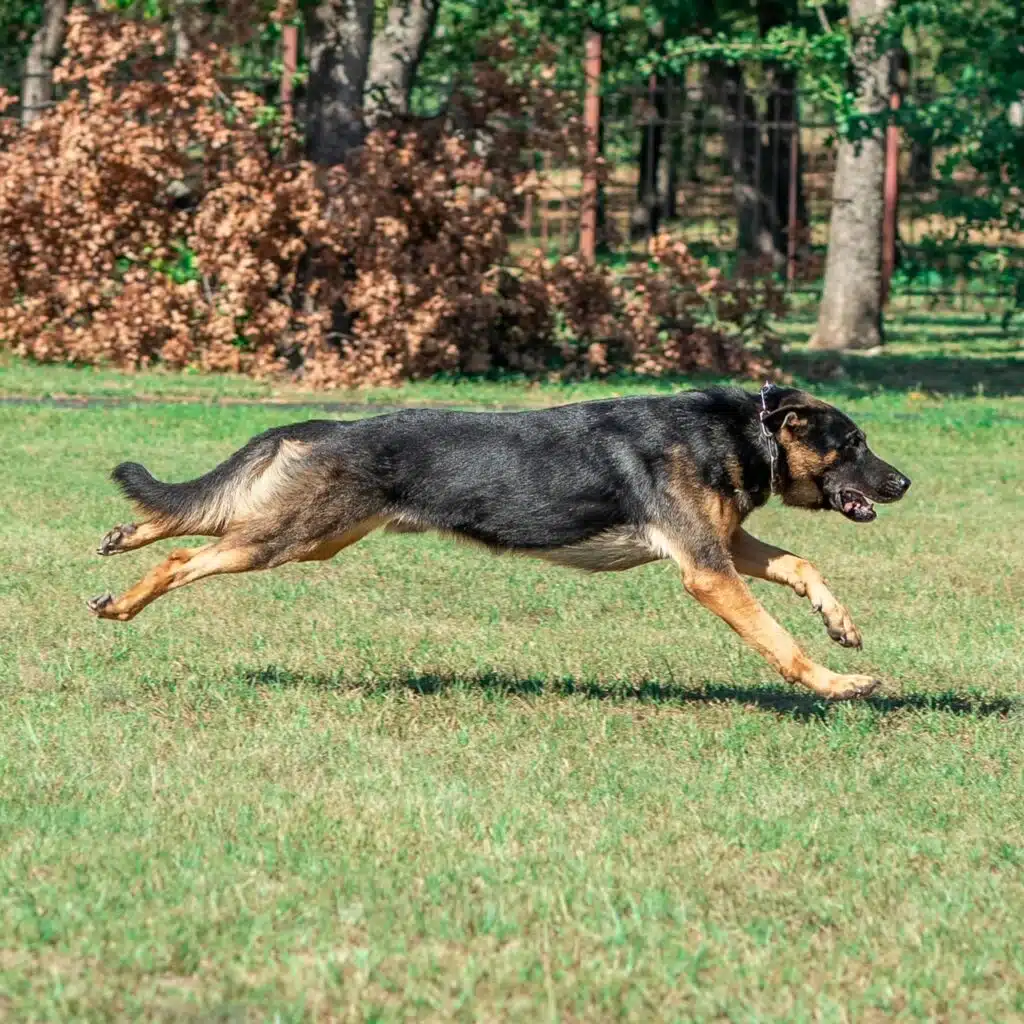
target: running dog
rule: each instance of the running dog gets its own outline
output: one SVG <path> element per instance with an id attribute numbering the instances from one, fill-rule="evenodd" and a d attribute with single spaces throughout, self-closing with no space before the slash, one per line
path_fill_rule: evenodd
<path id="1" fill-rule="evenodd" d="M 911 480 L 872 453 L 861 430 L 842 412 L 800 390 L 766 385 L 758 395 L 736 388 L 713 388 L 666 396 L 600 400 L 529 412 L 499 413 L 411 410 L 348 422 L 318 420 L 267 430 L 203 477 L 177 484 L 159 483 L 141 464 L 122 463 L 112 477 L 140 512 L 140 522 L 116 526 L 102 539 L 99 555 L 131 551 L 165 538 L 202 534 L 219 539 L 199 548 L 176 550 L 118 599 L 108 594 L 89 600 L 89 609 L 100 618 L 126 621 L 165 593 L 209 576 L 273 568 L 286 563 L 327 560 L 379 527 L 398 532 L 434 531 L 483 544 L 494 552 L 515 552 L 590 572 L 623 570 L 667 558 L 679 565 L 685 590 L 722 619 L 787 679 L 833 701 L 867 696 L 879 683 L 868 675 L 839 675 L 810 660 L 750 593 L 741 575 L 787 585 L 820 612 L 830 637 L 845 647 L 861 647 L 858 630 L 817 569 L 806 560 L 756 539 L 742 528 L 747 517 L 777 493 L 788 507 L 834 511 L 859 524 L 875 519 L 874 504 L 900 500 Z"/>

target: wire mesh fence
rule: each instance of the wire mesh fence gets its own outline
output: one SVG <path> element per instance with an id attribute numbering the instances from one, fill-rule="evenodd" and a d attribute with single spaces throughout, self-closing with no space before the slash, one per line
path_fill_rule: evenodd
<path id="1" fill-rule="evenodd" d="M 647 240 L 659 230 L 683 239 L 699 256 L 731 271 L 739 266 L 778 276 L 798 299 L 814 300 L 821 289 L 836 162 L 835 126 L 827 116 L 802 102 L 797 89 L 764 82 L 751 86 L 740 76 L 724 77 L 705 70 L 680 84 L 649 83 L 603 97 L 599 134 L 606 170 L 599 203 L 598 245 L 605 258 L 627 261 L 645 258 Z M 903 309 L 972 309 L 1001 314 L 1024 303 L 1024 236 L 1000 226 L 971 224 L 954 212 L 985 187 L 965 174 L 946 179 L 937 171 L 944 155 L 909 143 L 895 130 L 886 138 L 896 186 L 891 202 L 895 229 L 890 304 Z M 578 248 L 583 173 L 578 166 L 556 165 L 541 153 L 533 157 L 541 182 L 537 195 L 524 204 L 522 230 L 513 243 L 523 247 L 537 246 L 554 255 Z"/>
<path id="2" fill-rule="evenodd" d="M 654 79 L 601 95 L 596 132 L 604 169 L 596 200 L 596 243 L 599 259 L 623 265 L 646 258 L 648 239 L 662 231 L 684 240 L 694 253 L 724 270 L 771 274 L 786 285 L 795 303 L 813 303 L 821 291 L 836 159 L 835 123 L 802 96 L 795 77 L 768 72 L 760 65 L 737 68 L 695 65 L 679 80 Z M 886 140 L 895 187 L 889 201 L 892 220 L 890 307 L 902 310 L 969 310 L 1005 317 L 1024 307 L 1024 237 L 998 225 L 973 224 L 956 214 L 984 185 L 964 174 L 948 178 L 938 172 L 944 154 L 909 142 L 893 129 Z M 534 187 L 524 190 L 517 228 L 508 240 L 514 254 L 538 248 L 552 256 L 580 251 L 586 182 L 583 167 L 553 153 L 532 152 L 521 155 Z M 256 63 L 276 69 L 276 76 L 245 73 L 224 82 L 257 93 L 269 109 L 303 122 L 306 89 L 295 32 L 286 31 Z M 921 99 L 931 84 L 916 82 L 911 85 Z M 7 68 L 3 79 L 14 81 L 14 70 Z M 16 106 L 6 116 L 21 116 Z"/>

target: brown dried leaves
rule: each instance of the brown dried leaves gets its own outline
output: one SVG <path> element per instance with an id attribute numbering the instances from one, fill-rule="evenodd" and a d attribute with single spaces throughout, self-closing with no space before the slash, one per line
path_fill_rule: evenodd
<path id="1" fill-rule="evenodd" d="M 301 158 L 296 131 L 266 118 L 258 96 L 220 87 L 226 56 L 211 44 L 176 65 L 166 60 L 159 30 L 74 8 L 69 20 L 67 55 L 59 70 L 67 96 L 26 131 L 0 121 L 0 342 L 31 358 L 138 367 L 154 362 L 262 375 L 289 371 L 316 387 L 386 384 L 445 371 L 478 372 L 494 368 L 590 375 L 620 368 L 653 374 L 703 369 L 732 373 L 764 372 L 767 358 L 747 345 L 779 298 L 767 286 L 723 281 L 675 243 L 661 238 L 652 245 L 653 264 L 628 288 L 607 269 L 589 268 L 572 258 L 550 264 L 538 256 L 516 265 L 507 245 L 526 188 L 536 186 L 522 155 L 543 150 L 580 163 L 584 137 L 569 98 L 550 89 L 543 77 L 518 86 L 501 69 L 501 45 L 481 69 L 474 88 L 456 99 L 447 115 L 430 121 L 399 120 L 372 133 L 352 162 L 325 175 Z"/>

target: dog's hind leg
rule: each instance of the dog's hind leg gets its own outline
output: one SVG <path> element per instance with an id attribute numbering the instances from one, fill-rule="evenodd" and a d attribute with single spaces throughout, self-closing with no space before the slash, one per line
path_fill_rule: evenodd
<path id="1" fill-rule="evenodd" d="M 789 552 L 765 543 L 738 528 L 732 539 L 731 553 L 735 567 L 739 573 L 790 587 L 799 596 L 808 598 L 814 610 L 820 613 L 830 637 L 842 646 L 860 648 L 862 644 L 861 636 L 849 613 L 833 594 L 824 578 L 813 564 Z"/>
<path id="2" fill-rule="evenodd" d="M 218 574 L 244 572 L 271 567 L 274 550 L 267 545 L 239 543 L 228 537 L 220 541 L 199 548 L 175 550 L 136 584 L 118 598 L 108 594 L 92 598 L 87 603 L 90 610 L 100 618 L 122 621 L 129 621 L 150 603 L 172 590 L 206 577 Z"/>
<path id="3" fill-rule="evenodd" d="M 289 562 L 325 560 L 364 537 L 383 522 L 377 518 L 366 518 L 340 534 L 326 539 L 320 538 L 282 540 L 278 538 L 256 539 L 250 534 L 231 534 L 205 547 L 175 550 L 134 586 L 117 598 L 107 594 L 90 599 L 86 604 L 100 618 L 128 621 L 149 604 L 170 591 L 213 575 L 254 571 L 273 568 Z"/>
<path id="4" fill-rule="evenodd" d="M 865 675 L 839 675 L 810 660 L 781 625 L 756 600 L 735 570 L 712 570 L 684 564 L 683 577 L 685 588 L 706 607 L 720 617 L 752 647 L 760 653 L 787 681 L 805 686 L 821 697 L 834 700 L 843 700 L 866 696 L 878 686 L 878 680 Z"/>
<path id="5" fill-rule="evenodd" d="M 97 554 L 105 556 L 132 551 L 157 541 L 182 535 L 181 531 L 173 525 L 159 522 L 143 522 L 141 523 L 126 523 L 116 526 L 104 535 L 97 550 Z"/>

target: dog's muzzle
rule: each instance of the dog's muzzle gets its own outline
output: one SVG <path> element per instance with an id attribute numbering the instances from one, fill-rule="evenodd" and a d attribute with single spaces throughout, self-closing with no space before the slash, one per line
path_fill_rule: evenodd
<path id="1" fill-rule="evenodd" d="M 872 522 L 877 516 L 873 503 L 889 503 L 897 501 L 903 497 L 911 485 L 910 479 L 895 471 L 883 478 L 880 484 L 869 491 L 851 486 L 840 486 L 827 495 L 833 508 L 852 521 L 861 523 Z"/>

